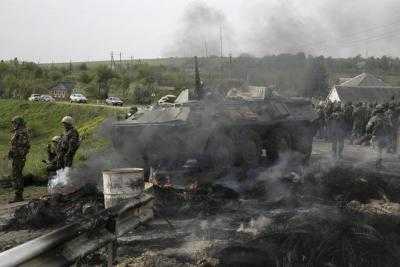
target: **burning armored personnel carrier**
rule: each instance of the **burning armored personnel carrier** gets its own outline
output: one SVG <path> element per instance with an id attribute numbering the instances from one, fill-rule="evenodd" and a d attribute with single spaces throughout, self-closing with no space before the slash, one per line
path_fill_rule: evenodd
<path id="1" fill-rule="evenodd" d="M 317 118 L 310 101 L 298 98 L 288 98 L 277 95 L 274 91 L 264 87 L 248 87 L 230 90 L 225 96 L 221 96 L 216 90 L 205 89 L 200 80 L 197 62 L 195 57 L 195 73 L 196 86 L 194 90 L 184 90 L 173 103 L 159 104 L 136 114 L 124 121 L 113 123 L 114 146 L 128 159 L 134 161 L 137 166 L 139 161 L 146 170 L 151 168 L 169 170 L 180 168 L 189 162 L 196 162 L 196 166 L 221 170 L 234 166 L 249 168 L 255 167 L 261 164 L 273 164 L 286 152 L 300 154 L 303 164 L 309 160 L 312 148 L 312 141 L 315 131 L 314 122 Z"/>

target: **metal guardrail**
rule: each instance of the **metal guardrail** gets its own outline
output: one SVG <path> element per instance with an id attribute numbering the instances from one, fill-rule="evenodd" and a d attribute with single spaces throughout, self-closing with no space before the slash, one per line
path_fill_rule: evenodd
<path id="1" fill-rule="evenodd" d="M 153 216 L 153 196 L 145 194 L 126 203 L 118 205 L 102 211 L 90 217 L 55 230 L 47 234 L 8 250 L 0 254 L 0 267 L 25 266 L 36 266 L 41 267 L 52 266 L 69 266 L 75 263 L 81 258 L 102 248 L 107 248 L 108 252 L 108 266 L 112 266 L 115 259 L 117 240 L 118 237 L 123 235 L 140 225 L 150 220 Z"/>

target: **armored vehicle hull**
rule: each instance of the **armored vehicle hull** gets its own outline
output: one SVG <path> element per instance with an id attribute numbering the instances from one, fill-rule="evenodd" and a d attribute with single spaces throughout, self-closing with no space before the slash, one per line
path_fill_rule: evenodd
<path id="1" fill-rule="evenodd" d="M 299 161 L 304 164 L 309 160 L 312 148 L 312 140 L 315 133 L 314 121 L 317 117 L 310 102 L 303 99 L 290 99 L 274 95 L 267 97 L 249 99 L 237 97 L 227 97 L 217 100 L 213 98 L 192 101 L 187 97 L 186 101 L 182 101 L 182 95 L 190 96 L 190 91 L 185 91 L 179 96 L 176 103 L 156 106 L 124 121 L 114 123 L 114 146 L 129 159 L 147 169 L 151 167 L 155 169 L 176 169 L 182 167 L 189 160 L 197 162 L 196 166 L 200 169 L 209 168 L 216 170 L 226 170 L 233 166 L 240 166 L 246 169 L 275 163 L 284 157 L 296 154 Z"/>

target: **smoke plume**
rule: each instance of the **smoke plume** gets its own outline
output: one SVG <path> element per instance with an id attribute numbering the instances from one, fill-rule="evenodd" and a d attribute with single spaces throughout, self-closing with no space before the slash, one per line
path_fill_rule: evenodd
<path id="1" fill-rule="evenodd" d="M 276 1 L 260 2 L 247 10 L 249 21 L 248 35 L 243 36 L 249 43 L 248 49 L 259 55 L 304 52 L 317 55 L 321 54 L 339 57 L 361 54 L 365 55 L 398 54 L 398 47 L 399 39 L 393 34 L 399 31 L 399 21 L 396 14 L 399 7 L 398 2 L 393 0 L 378 1 L 366 0 L 339 1 L 329 0 L 313 1 L 313 3 L 301 1 Z"/>
<path id="2" fill-rule="evenodd" d="M 230 45 L 233 43 L 232 36 L 232 29 L 222 11 L 215 9 L 203 2 L 196 2 L 190 4 L 187 8 L 183 17 L 180 29 L 176 33 L 173 43 L 170 48 L 166 48 L 166 55 L 171 56 L 182 56 L 189 57 L 193 56 L 220 55 L 220 42 L 222 37 L 223 45 Z"/>
<path id="3" fill-rule="evenodd" d="M 400 20 L 396 17 L 400 7 L 397 0 L 385 0 L 381 1 L 365 0 L 337 1 L 333 0 L 307 1 L 294 0 L 290 1 L 273 0 L 269 1 L 251 1 L 237 5 L 241 8 L 238 15 L 232 14 L 218 10 L 202 2 L 189 5 L 182 19 L 182 27 L 176 34 L 172 49 L 168 50 L 168 55 L 179 56 L 205 55 L 205 42 L 207 42 L 208 55 L 214 54 L 219 55 L 219 26 L 223 25 L 223 36 L 225 55 L 231 51 L 235 56 L 244 52 L 259 56 L 275 54 L 303 52 L 314 55 L 326 55 L 336 57 L 354 56 L 360 54 L 364 56 L 399 55 L 399 42 Z"/>

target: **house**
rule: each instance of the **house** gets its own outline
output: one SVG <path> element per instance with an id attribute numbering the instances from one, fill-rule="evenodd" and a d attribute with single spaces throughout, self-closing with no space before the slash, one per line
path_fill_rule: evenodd
<path id="1" fill-rule="evenodd" d="M 351 102 L 355 103 L 358 102 L 379 103 L 383 103 L 388 102 L 393 100 L 400 101 L 400 87 L 386 86 L 382 80 L 370 74 L 364 73 L 352 78 L 347 80 L 333 87 L 328 95 L 327 100 L 333 102 L 340 102 L 347 103 Z"/>
<path id="2" fill-rule="evenodd" d="M 74 83 L 73 82 L 63 81 L 65 82 L 60 82 L 55 85 L 49 89 L 49 93 L 56 99 L 65 99 L 69 98 L 69 97 L 73 91 L 74 87 Z"/>

